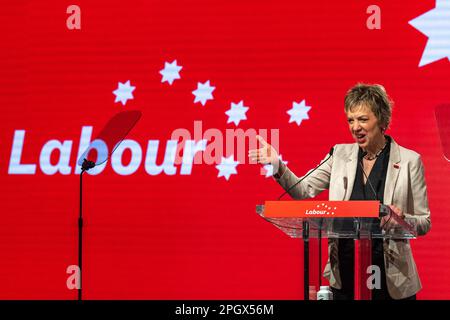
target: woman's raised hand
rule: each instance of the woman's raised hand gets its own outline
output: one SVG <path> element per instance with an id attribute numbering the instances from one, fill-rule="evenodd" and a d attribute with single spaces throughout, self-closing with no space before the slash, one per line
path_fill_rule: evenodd
<path id="1" fill-rule="evenodd" d="M 256 137 L 260 144 L 261 148 L 257 149 L 249 150 L 248 154 L 251 161 L 256 161 L 257 163 L 266 164 L 270 164 L 274 165 L 279 159 L 277 151 L 260 136 L 258 134 Z"/>

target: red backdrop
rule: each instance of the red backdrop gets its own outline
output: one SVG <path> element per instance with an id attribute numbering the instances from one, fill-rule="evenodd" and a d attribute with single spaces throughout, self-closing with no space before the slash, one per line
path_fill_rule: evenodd
<path id="1" fill-rule="evenodd" d="M 194 121 L 202 121 L 203 129 L 279 129 L 280 153 L 299 176 L 318 163 L 335 143 L 352 143 L 343 109 L 345 92 L 358 81 L 383 84 L 395 103 L 392 126 L 388 133 L 400 144 L 421 153 L 424 162 L 433 227 L 427 236 L 411 242 L 424 288 L 418 296 L 422 299 L 450 299 L 450 260 L 449 219 L 450 165 L 444 157 L 435 115 L 435 106 L 450 102 L 449 61 L 446 57 L 418 66 L 430 39 L 408 22 L 435 8 L 435 1 L 270 1 L 78 1 L 81 12 L 81 30 L 71 30 L 66 26 L 68 1 L 15 1 L 2 4 L 0 65 L 1 69 L 0 192 L 0 299 L 76 299 L 76 291 L 66 288 L 67 266 L 77 264 L 78 175 L 74 173 L 82 126 L 92 126 L 94 136 L 112 116 L 122 110 L 140 110 L 143 117 L 127 138 L 136 141 L 142 150 L 142 161 L 134 173 L 120 176 L 108 162 L 102 174 L 85 176 L 84 297 L 90 299 L 295 299 L 301 298 L 301 247 L 299 241 L 291 239 L 258 217 L 255 211 L 255 204 L 274 199 L 283 191 L 272 179 L 260 174 L 260 166 L 240 163 L 228 180 L 218 176 L 216 165 L 194 164 L 190 174 L 168 174 L 149 175 L 144 168 L 148 140 L 159 140 L 158 165 L 163 161 L 166 143 L 175 129 L 184 127 L 192 133 Z M 40 158 L 42 147 L 52 139 L 73 141 L 70 151 L 51 153 L 51 164 L 55 165 L 63 156 L 70 157 L 70 174 L 48 174 Z M 36 164 L 35 174 L 11 174 L 13 138 L 17 130 L 25 130 L 21 164 Z M 242 99 L 248 108 L 246 120 L 229 124 L 225 112 Z M 367 6 L 377 4 L 381 10 L 381 30 L 371 30 L 366 26 Z M 193 91 L 208 79 L 215 90 L 206 104 L 194 103 Z M 307 118 L 297 125 L 286 112 L 303 99 L 310 108 Z M 162 81 L 161 69 L 174 60 L 183 67 L 172 84 Z M 129 80 L 135 88 L 125 105 L 115 101 L 114 90 Z M 130 161 L 131 151 L 124 152 L 124 164 Z M 448 40 L 441 46 L 450 52 Z"/>

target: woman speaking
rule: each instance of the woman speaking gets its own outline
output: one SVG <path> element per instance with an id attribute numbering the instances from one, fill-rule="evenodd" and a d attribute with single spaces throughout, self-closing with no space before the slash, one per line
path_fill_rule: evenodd
<path id="1" fill-rule="evenodd" d="M 394 213 L 402 218 L 414 219 L 417 229 L 418 235 L 425 235 L 430 229 L 431 225 L 423 163 L 418 153 L 398 145 L 393 138 L 385 134 L 390 124 L 392 112 L 392 104 L 382 85 L 357 84 L 347 92 L 345 99 L 345 110 L 350 132 L 356 143 L 351 144 L 336 144 L 331 157 L 316 170 L 309 172 L 302 181 L 288 192 L 295 199 L 304 199 L 314 197 L 325 189 L 329 189 L 329 200 L 378 200 L 389 206 Z M 417 292 L 421 289 L 421 284 L 408 240 L 374 239 L 372 243 L 372 264 L 379 266 L 381 273 L 381 288 L 372 290 L 372 299 L 377 300 L 403 299 L 414 300 Z M 328 261 L 323 275 L 329 280 L 335 300 L 354 300 L 354 243 L 352 239 L 329 239 Z M 274 168 L 274 178 L 286 190 L 301 180 L 283 164 L 274 148 L 258 136 L 262 148 L 249 151 L 250 160 L 265 164 L 272 164 Z M 384 216 L 380 223 L 384 227 L 390 221 Z"/>

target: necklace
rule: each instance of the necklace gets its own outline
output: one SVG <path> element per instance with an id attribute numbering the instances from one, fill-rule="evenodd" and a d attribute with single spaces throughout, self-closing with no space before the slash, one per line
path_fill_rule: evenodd
<path id="1" fill-rule="evenodd" d="M 373 156 L 369 156 L 367 153 L 364 157 L 364 159 L 368 160 L 370 161 L 375 159 L 379 157 L 383 150 L 386 148 L 387 144 L 388 141 L 386 139 L 385 145 Z"/>

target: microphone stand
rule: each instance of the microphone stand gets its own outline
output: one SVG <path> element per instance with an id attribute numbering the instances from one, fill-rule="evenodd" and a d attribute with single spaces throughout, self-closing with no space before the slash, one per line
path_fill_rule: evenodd
<path id="1" fill-rule="evenodd" d="M 80 157 L 76 164 L 81 165 L 80 181 L 79 204 L 78 233 L 78 264 L 79 272 L 78 295 L 78 300 L 82 300 L 82 250 L 83 246 L 82 235 L 83 229 L 82 200 L 82 190 L 83 176 L 84 172 L 89 170 L 103 163 L 108 159 L 141 117 L 142 113 L 136 110 L 121 111 L 110 119 L 94 141 L 90 143 L 89 147 L 86 150 Z M 93 159 L 89 157 L 91 149 L 97 149 L 97 156 L 96 162 L 87 159 Z M 106 154 L 99 153 L 98 146 L 101 145 L 105 148 L 101 150 Z"/>
<path id="2" fill-rule="evenodd" d="M 79 207 L 78 230 L 78 265 L 80 273 L 79 276 L 78 301 L 82 301 L 82 243 L 83 245 L 82 238 L 83 223 L 82 212 L 82 181 L 83 173 L 88 170 L 95 167 L 95 163 L 92 161 L 90 161 L 85 158 L 82 165 L 80 176 L 80 184 L 79 203 Z"/>

